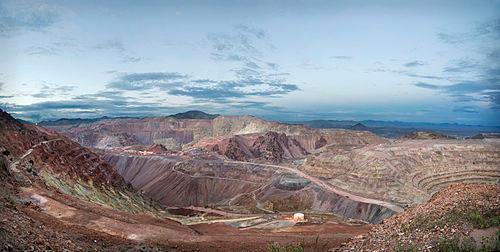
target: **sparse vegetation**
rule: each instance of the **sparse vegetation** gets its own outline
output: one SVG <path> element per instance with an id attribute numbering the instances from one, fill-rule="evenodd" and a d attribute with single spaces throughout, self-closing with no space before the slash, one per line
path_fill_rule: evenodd
<path id="1" fill-rule="evenodd" d="M 5 190 L 1 190 L 0 193 L 0 197 L 4 199 L 5 201 L 5 206 L 9 207 L 10 208 L 15 208 L 17 204 L 16 200 L 15 199 L 10 193 Z"/>
<path id="2" fill-rule="evenodd" d="M 83 200 L 118 210 L 136 214 L 137 213 L 147 213 L 158 217 L 162 215 L 158 204 L 150 200 L 147 200 L 137 193 L 125 190 L 120 190 L 116 188 L 101 187 L 97 187 L 89 183 L 84 182 L 80 180 L 73 183 L 70 183 L 58 178 L 52 174 L 43 171 L 42 176 L 45 180 L 47 185 L 53 187 L 66 194 L 71 195 L 82 200 Z"/>
<path id="3" fill-rule="evenodd" d="M 497 231 L 495 241 L 494 243 L 488 243 L 480 248 L 475 247 L 473 241 L 469 239 L 465 239 L 461 241 L 457 239 L 447 240 L 441 240 L 438 244 L 436 249 L 440 252 L 489 252 L 500 251 L 500 231 Z"/>
<path id="4" fill-rule="evenodd" d="M 268 252 L 302 252 L 304 251 L 304 247 L 300 244 L 293 244 L 285 245 L 281 245 L 277 243 L 273 243 L 268 245 Z"/>
<path id="5" fill-rule="evenodd" d="M 442 227 L 449 223 L 464 222 L 469 223 L 472 227 L 476 228 L 481 229 L 492 227 L 496 227 L 500 226 L 500 217 L 498 209 L 489 209 L 482 212 L 477 210 L 463 211 L 454 210 L 447 213 L 439 218 L 434 220 L 429 216 L 425 216 L 421 214 L 414 217 L 411 222 L 403 224 L 402 231 L 409 232 L 417 228 L 420 229 L 431 229 L 435 226 Z"/>
<path id="6" fill-rule="evenodd" d="M 468 239 L 461 241 L 457 239 L 454 239 L 450 240 L 442 240 L 438 242 L 437 247 L 437 251 L 442 252 L 461 252 L 476 251 L 472 241 Z"/>
<path id="7" fill-rule="evenodd" d="M 487 213 L 483 214 L 481 214 L 478 210 L 470 212 L 467 214 L 467 218 L 475 227 L 480 228 L 487 228 L 496 226 L 500 226 L 500 216 L 493 210 L 488 211 Z"/>
<path id="8" fill-rule="evenodd" d="M 17 201 L 9 190 L 3 187 L 0 187 L 0 206 L 4 205 L 7 207 L 11 208 L 15 208 L 17 204 Z"/>
<path id="9" fill-rule="evenodd" d="M 467 212 L 459 211 L 452 211 L 443 217 L 441 221 L 442 223 L 446 223 L 452 221 L 454 222 L 459 221 L 465 221 L 471 224 L 475 228 L 482 229 L 492 227 L 496 227 L 500 226 L 500 217 L 498 209 L 488 209 L 487 211 L 481 212 L 477 210 L 465 211 Z"/>
<path id="10" fill-rule="evenodd" d="M 416 246 L 414 244 L 410 243 L 411 244 L 398 244 L 394 249 L 394 251 L 399 252 L 417 252 L 418 250 Z"/>
<path id="11" fill-rule="evenodd" d="M 470 238 L 462 239 L 447 239 L 449 240 L 444 239 L 440 240 L 437 244 L 437 250 L 441 252 L 489 252 L 500 251 L 500 230 L 496 232 L 495 242 L 490 240 L 483 241 L 483 246 L 478 248 Z M 495 221 L 498 221 L 498 216 L 493 216 L 494 218 L 489 218 L 492 216 L 486 216 L 476 211 L 464 213 L 470 223 L 474 224 L 475 228 L 487 228 L 493 226 L 498 226 L 498 223 L 495 224 Z"/>

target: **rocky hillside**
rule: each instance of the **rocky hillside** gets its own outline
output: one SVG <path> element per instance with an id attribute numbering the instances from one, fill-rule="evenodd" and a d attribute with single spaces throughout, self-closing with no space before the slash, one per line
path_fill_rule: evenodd
<path id="1" fill-rule="evenodd" d="M 17 171 L 21 174 L 23 169 L 28 171 L 35 176 L 42 173 L 60 177 L 68 181 L 76 181 L 80 180 L 98 185 L 107 185 L 115 187 L 125 187 L 126 185 L 124 181 L 116 171 L 96 154 L 65 137 L 57 133 L 48 131 L 42 128 L 33 125 L 21 124 L 4 111 L 0 111 L 0 147 L 11 163 L 10 169 Z"/>
<path id="2" fill-rule="evenodd" d="M 273 162 L 279 162 L 288 159 L 299 158 L 308 154 L 307 150 L 305 150 L 299 142 L 293 138 L 288 136 L 284 133 L 271 132 L 256 134 L 250 134 L 238 135 L 220 138 L 211 138 L 203 139 L 194 147 L 199 147 L 209 151 L 214 151 L 231 159 L 242 161 L 254 159 L 261 159 Z"/>
<path id="3" fill-rule="evenodd" d="M 8 167 L 10 162 L 6 159 L 11 155 L 6 156 L 4 151 L 0 156 L 0 251 L 122 251 L 144 249 L 148 250 L 169 249 L 169 246 L 147 245 L 141 245 L 135 241 L 129 240 L 85 227 L 74 223 L 68 224 L 61 220 L 61 214 L 65 212 L 58 212 L 56 217 L 46 213 L 47 208 L 39 201 L 21 196 L 23 186 L 27 186 L 21 179 L 18 174 L 12 174 Z M 71 201 L 71 197 L 67 198 L 63 195 L 55 194 L 63 197 L 67 203 Z M 43 200 L 47 198 L 36 193 L 36 198 Z M 100 208 L 95 205 L 91 205 L 92 209 L 96 211 Z M 93 216 L 96 221 L 99 217 Z M 75 209 L 74 206 L 67 209 Z M 88 216 L 80 216 L 84 218 Z M 80 203 L 87 204 L 80 201 Z"/>
<path id="4" fill-rule="evenodd" d="M 35 190 L 44 190 L 55 191 L 88 202 L 129 212 L 158 213 L 159 210 L 150 205 L 140 195 L 136 194 L 115 169 L 97 154 L 61 135 L 36 126 L 19 123 L 7 113 L 0 111 L 0 151 L 8 163 L 8 171 L 16 180 L 18 185 Z"/>
<path id="5" fill-rule="evenodd" d="M 254 133 L 203 138 L 190 147 L 199 148 L 209 151 L 214 151 L 231 159 L 240 161 L 257 159 L 270 162 L 277 163 L 285 160 L 302 158 L 314 152 L 323 147 L 328 146 L 331 148 L 352 148 L 375 144 L 383 143 L 387 141 L 367 132 L 360 132 L 345 130 L 328 130 L 324 131 L 304 130 L 304 132 L 296 135 L 270 131 L 262 133 Z"/>
<path id="6" fill-rule="evenodd" d="M 289 159 L 296 158 L 304 156 L 308 153 L 300 144 L 297 140 L 288 138 L 284 133 L 269 132 L 258 137 L 252 146 L 256 157 L 274 161 L 280 161 L 284 159 Z"/>
<path id="7" fill-rule="evenodd" d="M 484 251 L 500 251 L 500 185 L 460 184 L 455 184 L 435 194 L 429 202 L 406 209 L 403 213 L 388 218 L 382 224 L 376 225 L 368 235 L 359 236 L 335 251 L 473 251 L 477 250 Z"/>

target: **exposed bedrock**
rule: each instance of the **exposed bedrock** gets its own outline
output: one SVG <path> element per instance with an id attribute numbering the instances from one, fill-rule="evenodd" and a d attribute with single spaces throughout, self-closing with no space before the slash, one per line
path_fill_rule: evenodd
<path id="1" fill-rule="evenodd" d="M 220 161 L 211 161 L 195 160 L 183 161 L 155 156 L 134 156 L 106 154 L 105 159 L 137 190 L 167 206 L 216 206 L 244 208 L 246 212 L 253 212 L 261 210 L 270 211 L 286 211 L 309 210 L 333 213 L 349 218 L 358 219 L 374 223 L 378 222 L 394 213 L 390 210 L 378 205 L 358 202 L 331 192 L 325 192 L 308 180 L 264 166 L 253 164 L 231 164 Z"/>
<path id="2" fill-rule="evenodd" d="M 258 134 L 236 135 L 220 141 L 213 146 L 206 148 L 210 150 L 214 150 L 222 154 L 231 159 L 241 161 L 253 159 L 261 159 L 274 162 L 279 162 L 285 159 L 299 158 L 304 156 L 309 153 L 301 146 L 299 142 L 294 139 L 290 138 L 285 134 L 271 131 L 264 134 Z"/>
<path id="3" fill-rule="evenodd" d="M 280 161 L 284 159 L 289 159 L 294 158 L 301 157 L 309 153 L 300 145 L 300 144 L 297 140 L 289 138 L 283 133 L 270 132 L 258 137 L 253 144 L 253 151 L 256 156 L 268 160 L 276 161 Z"/>

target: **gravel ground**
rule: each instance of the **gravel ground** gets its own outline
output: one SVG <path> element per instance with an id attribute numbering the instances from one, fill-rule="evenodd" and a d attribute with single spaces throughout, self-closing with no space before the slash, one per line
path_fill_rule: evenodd
<path id="1" fill-rule="evenodd" d="M 382 224 L 376 225 L 368 235 L 361 235 L 354 238 L 342 247 L 331 251 L 443 251 L 447 248 L 451 251 L 469 246 L 476 246 L 476 250 L 482 246 L 489 246 L 485 251 L 495 251 L 498 247 L 498 237 L 500 233 L 500 185 L 470 184 L 455 184 L 435 194 L 429 202 L 411 207 L 402 213 L 386 219 Z"/>

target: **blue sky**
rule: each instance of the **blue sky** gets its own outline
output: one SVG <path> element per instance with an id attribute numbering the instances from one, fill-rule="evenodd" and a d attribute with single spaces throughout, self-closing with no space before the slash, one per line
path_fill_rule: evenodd
<path id="1" fill-rule="evenodd" d="M 0 0 L 0 106 L 20 118 L 38 121 L 63 117 L 139 116 L 164 115 L 191 109 L 223 114 L 250 114 L 277 120 L 337 119 L 359 120 L 368 119 L 500 125 L 500 1 L 12 1 Z"/>

